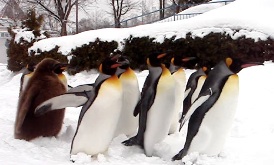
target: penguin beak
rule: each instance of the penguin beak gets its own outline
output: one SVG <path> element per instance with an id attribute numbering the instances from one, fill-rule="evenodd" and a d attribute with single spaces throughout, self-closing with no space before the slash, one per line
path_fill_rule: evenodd
<path id="1" fill-rule="evenodd" d="M 156 57 L 159 59 L 164 57 L 168 54 L 164 53 L 161 53 L 163 54 L 160 54 Z"/>
<path id="2" fill-rule="evenodd" d="M 187 62 L 193 60 L 197 59 L 195 58 L 197 57 L 187 57 L 182 59 L 183 62 Z"/>
<path id="3" fill-rule="evenodd" d="M 117 63 L 112 65 L 111 64 L 111 68 L 117 68 L 123 64 Z"/>
<path id="4" fill-rule="evenodd" d="M 248 62 L 243 64 L 242 63 L 241 68 L 245 68 L 253 66 L 261 65 L 265 65 L 263 63 L 257 62 Z"/>
<path id="5" fill-rule="evenodd" d="M 61 70 L 63 71 L 66 70 L 69 64 L 65 64 L 63 63 L 59 65 Z"/>

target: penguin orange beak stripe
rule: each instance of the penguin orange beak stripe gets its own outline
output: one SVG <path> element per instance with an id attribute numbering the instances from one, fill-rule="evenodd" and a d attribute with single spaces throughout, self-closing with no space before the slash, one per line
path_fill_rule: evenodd
<path id="1" fill-rule="evenodd" d="M 67 66 L 63 66 L 65 67 L 61 67 L 61 70 L 66 70 L 67 68 Z"/>
<path id="2" fill-rule="evenodd" d="M 122 65 L 120 64 L 114 64 L 110 66 L 112 67 L 110 68 L 116 68 Z"/>
<path id="3" fill-rule="evenodd" d="M 61 69 L 62 70 L 66 70 L 68 65 L 69 64 L 61 64 L 60 70 Z"/>
<path id="4" fill-rule="evenodd" d="M 196 59 L 196 57 L 185 57 L 187 58 L 183 58 L 182 61 L 184 62 L 188 62 L 188 61 Z"/>
<path id="5" fill-rule="evenodd" d="M 166 53 L 164 53 L 157 56 L 158 59 L 165 57 L 163 56 L 166 56 Z"/>

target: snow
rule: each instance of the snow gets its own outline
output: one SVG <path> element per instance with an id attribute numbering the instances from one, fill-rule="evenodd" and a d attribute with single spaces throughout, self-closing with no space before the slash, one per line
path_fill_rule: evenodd
<path id="1" fill-rule="evenodd" d="M 34 36 L 33 31 L 31 31 L 25 28 L 26 29 L 15 29 L 13 30 L 16 35 L 15 34 L 15 39 L 14 39 L 16 43 L 19 43 L 21 39 L 22 39 L 27 42 L 30 43 L 34 40 L 33 39 L 39 40 L 41 39 L 45 39 L 46 37 L 43 33 L 43 31 L 41 31 L 42 34 L 40 36 L 36 37 Z"/>
<path id="2" fill-rule="evenodd" d="M 134 37 L 138 37 L 149 36 L 159 42 L 163 42 L 165 38 L 169 38 L 173 36 L 180 38 L 184 37 L 189 31 L 195 36 L 202 36 L 212 32 L 221 32 L 230 34 L 233 38 L 237 38 L 243 36 L 257 40 L 259 39 L 264 40 L 268 37 L 274 38 L 274 24 L 272 23 L 274 12 L 273 8 L 274 4 L 274 1 L 270 0 L 237 0 L 227 5 L 214 9 L 192 18 L 178 21 L 152 24 L 121 29 L 111 28 L 87 31 L 74 35 L 62 37 L 46 39 L 35 43 L 28 51 L 32 50 L 36 53 L 39 48 L 42 51 L 49 51 L 59 45 L 59 49 L 58 51 L 64 55 L 70 55 L 71 50 L 93 41 L 97 38 L 103 41 L 117 41 L 119 45 L 118 49 L 123 49 L 123 45 L 124 39 L 128 39 L 131 34 Z"/>
<path id="3" fill-rule="evenodd" d="M 178 15 L 188 14 L 196 14 L 194 13 L 199 14 L 204 13 L 209 11 L 220 7 L 226 5 L 226 3 L 231 3 L 229 2 L 223 2 L 223 0 L 212 0 L 214 1 L 210 1 L 210 2 L 195 6 L 191 7 L 188 8 L 188 9 L 181 11 L 183 12 L 178 13 Z M 165 22 L 172 21 L 174 20 L 174 16 L 170 16 L 172 17 L 169 17 L 160 21 L 159 21 L 155 23 L 160 23 Z M 192 16 L 190 15 L 189 18 L 194 16 L 194 15 Z M 180 20 L 180 16 L 179 19 L 177 20 Z M 178 19 L 176 18 L 175 18 L 176 20 Z"/>
<path id="4" fill-rule="evenodd" d="M 221 154 L 218 156 L 211 157 L 194 153 L 187 155 L 182 161 L 178 161 L 172 162 L 171 158 L 183 148 L 185 137 L 185 126 L 182 132 L 167 136 L 165 140 L 156 145 L 153 157 L 146 157 L 142 149 L 136 146 L 126 147 L 120 143 L 128 138 L 124 135 L 120 135 L 114 138 L 109 148 L 106 152 L 93 157 L 80 153 L 75 157 L 76 161 L 74 164 L 95 164 L 103 165 L 114 164 L 118 165 L 123 164 L 140 164 L 144 165 L 155 164 L 166 164 L 173 165 L 182 164 L 183 161 L 187 165 L 193 164 L 198 165 L 242 165 L 273 164 L 274 160 L 273 156 L 274 150 L 274 122 L 273 118 L 274 114 L 273 108 L 274 78 L 274 63 L 267 61 L 264 66 L 256 66 L 244 69 L 239 73 L 240 83 L 240 95 L 236 114 L 232 129 Z M 58 50 L 68 55 L 71 49 L 93 40 L 98 37 L 102 40 L 114 40 L 121 41 L 130 35 L 137 36 L 150 35 L 160 42 L 164 36 L 168 37 L 175 35 L 182 38 L 189 31 L 201 36 L 212 31 L 231 33 L 235 38 L 244 35 L 257 39 L 259 38 L 264 39 L 269 36 L 274 38 L 274 25 L 272 20 L 274 3 L 274 0 L 238 0 L 230 4 L 210 11 L 190 19 L 176 22 L 146 25 L 125 29 L 104 29 L 85 32 L 71 36 L 41 40 L 34 45 L 31 49 L 37 49 L 48 50 L 58 45 L 62 46 Z M 0 164 L 15 165 L 19 164 L 24 165 L 73 164 L 70 160 L 70 144 L 76 128 L 79 114 L 81 108 L 67 108 L 65 117 L 63 127 L 58 137 L 46 138 L 40 137 L 29 142 L 22 140 L 13 139 L 13 130 L 17 106 L 21 73 L 13 73 L 8 70 L 5 64 L 0 64 L 0 136 Z M 99 74 L 93 70 L 92 71 L 79 73 L 73 76 L 66 74 L 69 84 L 73 86 L 93 82 Z M 147 70 L 140 72 L 136 72 L 141 89 L 148 72 Z M 186 70 L 187 78 L 194 70 Z M 236 34 L 230 29 L 239 29 Z"/>
<path id="5" fill-rule="evenodd" d="M 246 164 L 250 165 L 265 164 L 273 164 L 274 142 L 273 144 L 274 132 L 274 126 L 272 102 L 274 90 L 274 77 L 268 74 L 274 72 L 274 63 L 266 61 L 264 66 L 257 66 L 244 69 L 239 73 L 240 81 L 240 93 L 238 106 L 236 116 L 233 125 L 233 127 L 222 152 L 219 156 L 211 157 L 204 155 L 200 155 L 197 153 L 192 153 L 182 159 L 188 165 L 192 162 L 197 165 L 241 165 Z M 67 108 L 63 128 L 58 137 L 46 138 L 41 137 L 29 142 L 22 140 L 13 139 L 13 129 L 16 111 L 21 73 L 13 73 L 7 70 L 5 65 L 0 65 L 0 82 L 1 80 L 0 90 L 2 93 L 0 97 L 0 163 L 9 165 L 20 164 L 39 164 L 57 164 L 72 164 L 70 161 L 70 144 L 76 128 L 80 108 Z M 80 153 L 75 157 L 76 161 L 74 164 L 141 164 L 145 165 L 152 164 L 179 164 L 183 161 L 178 161 L 172 162 L 171 159 L 183 147 L 186 135 L 184 131 L 166 137 L 166 139 L 156 145 L 153 157 L 146 157 L 142 149 L 136 146 L 126 147 L 120 143 L 128 138 L 124 134 L 120 135 L 114 138 L 108 150 L 92 158 L 86 154 Z M 69 84 L 73 86 L 81 84 L 93 82 L 98 75 L 97 71 L 93 71 L 77 73 L 74 77 L 66 74 Z M 146 70 L 141 72 L 135 72 L 137 76 L 141 88 L 148 73 Z M 194 70 L 186 70 L 187 78 Z"/>

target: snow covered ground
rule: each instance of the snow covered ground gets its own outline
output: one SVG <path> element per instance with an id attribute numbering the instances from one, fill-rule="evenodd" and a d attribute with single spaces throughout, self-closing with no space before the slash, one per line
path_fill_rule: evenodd
<path id="1" fill-rule="evenodd" d="M 266 62 L 264 66 L 257 66 L 245 69 L 239 73 L 240 81 L 240 93 L 239 102 L 236 115 L 231 133 L 227 139 L 225 146 L 221 154 L 215 157 L 210 157 L 196 153 L 186 156 L 183 160 L 188 165 L 192 162 L 197 165 L 255 165 L 262 164 L 267 165 L 273 164 L 274 160 L 273 156 L 274 150 L 274 122 L 273 118 L 274 114 L 273 108 L 274 78 L 274 64 L 271 62 Z M 76 128 L 80 108 L 67 108 L 62 131 L 57 138 L 38 138 L 29 142 L 22 140 L 13 139 L 13 129 L 16 111 L 21 73 L 12 73 L 6 69 L 6 65 L 0 65 L 0 104 L 0 164 L 14 165 L 17 164 L 24 165 L 73 164 L 70 159 L 70 144 Z M 77 160 L 74 164 L 98 164 L 102 165 L 107 164 L 141 164 L 145 165 L 152 164 L 182 164 L 182 161 L 178 161 L 172 162 L 171 159 L 183 146 L 185 138 L 185 130 L 181 133 L 177 133 L 166 137 L 164 141 L 156 145 L 153 157 L 146 157 L 142 149 L 136 146 L 130 147 L 124 146 L 120 143 L 128 138 L 124 135 L 120 135 L 113 140 L 107 152 L 91 158 L 87 155 L 83 154 L 78 154 L 76 158 Z M 78 73 L 74 76 L 70 76 L 66 74 L 70 85 L 75 86 L 80 84 L 93 82 L 98 74 L 94 71 Z M 141 88 L 147 75 L 147 71 L 136 72 Z M 187 77 L 194 71 L 186 70 Z"/>
<path id="2" fill-rule="evenodd" d="M 131 147 L 124 146 L 120 143 L 128 138 L 124 134 L 113 139 L 108 151 L 91 158 L 84 154 L 78 154 L 77 161 L 73 164 L 141 164 L 145 165 L 152 164 L 182 164 L 182 161 L 189 165 L 193 162 L 196 165 L 256 165 L 260 164 L 267 165 L 273 164 L 274 160 L 273 156 L 274 150 L 274 120 L 272 119 L 274 115 L 273 107 L 274 79 L 274 64 L 271 62 L 266 62 L 264 66 L 258 66 L 245 69 L 239 73 L 240 81 L 240 96 L 236 116 L 233 125 L 233 127 L 222 152 L 219 156 L 211 157 L 194 153 L 187 156 L 181 161 L 172 162 L 171 159 L 183 146 L 185 138 L 185 132 L 167 136 L 165 140 L 155 146 L 154 157 L 146 157 L 141 148 L 135 146 Z M 274 38 L 273 10 L 274 4 L 274 0 L 238 0 L 228 5 L 215 9 L 193 18 L 186 20 L 174 22 L 140 26 L 139 27 L 124 29 L 103 29 L 81 33 L 77 35 L 43 40 L 34 45 L 33 49 L 49 50 L 56 45 L 60 45 L 60 51 L 65 54 L 70 52 L 71 48 L 78 46 L 93 40 L 98 37 L 102 40 L 114 40 L 121 41 L 130 35 L 137 36 L 150 35 L 160 41 L 165 37 L 175 35 L 182 38 L 186 32 L 191 31 L 198 35 L 205 35 L 211 31 L 232 33 L 231 29 L 240 29 L 237 33 L 231 34 L 235 37 L 242 35 L 256 39 L 260 38 L 264 39 L 269 36 Z M 12 73 L 6 69 L 5 64 L 0 64 L 0 164 L 15 165 L 34 165 L 38 164 L 43 165 L 72 164 L 69 159 L 70 144 L 76 128 L 80 108 L 67 108 L 66 114 L 62 130 L 57 138 L 38 138 L 30 142 L 13 139 L 13 129 L 18 99 L 20 77 L 22 73 Z M 75 86 L 81 84 L 93 82 L 98 74 L 94 71 L 82 72 L 73 76 L 67 75 L 68 81 L 70 85 Z M 136 72 L 141 88 L 147 74 L 147 70 L 142 72 Z M 188 77 L 193 70 L 186 70 Z"/>

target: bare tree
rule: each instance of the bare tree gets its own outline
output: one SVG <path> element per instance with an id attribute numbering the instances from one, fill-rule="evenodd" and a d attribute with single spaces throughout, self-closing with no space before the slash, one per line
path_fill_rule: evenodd
<path id="1" fill-rule="evenodd" d="M 159 16 L 160 20 L 164 19 L 165 16 L 164 15 L 165 11 L 164 13 L 165 7 L 165 0 L 159 0 L 159 14 L 160 12 Z"/>
<path id="2" fill-rule="evenodd" d="M 96 0 L 89 0 L 91 1 L 83 0 L 28 0 L 28 3 L 39 6 L 39 7 L 45 11 L 52 17 L 56 19 L 60 24 L 61 30 L 60 35 L 63 36 L 67 35 L 67 25 L 69 16 L 71 13 L 71 12 L 75 6 L 77 1 L 78 1 L 79 5 L 81 4 L 83 6 L 87 6 L 87 4 L 90 4 Z"/>
<path id="3" fill-rule="evenodd" d="M 189 6 L 187 5 L 193 4 L 197 4 L 209 2 L 209 0 L 172 0 L 172 2 L 176 7 L 175 12 L 178 13 L 181 11 L 182 11 L 188 8 Z"/>
<path id="4" fill-rule="evenodd" d="M 101 10 L 96 10 L 89 13 L 89 18 L 84 18 L 79 21 L 79 32 L 81 32 L 89 30 L 104 28 L 110 27 L 110 22 L 108 18 L 106 16 L 105 18 L 105 13 Z"/>
<path id="5" fill-rule="evenodd" d="M 49 0 L 30 0 L 27 2 L 39 5 L 40 7 L 46 11 L 57 20 L 61 25 L 61 33 L 60 31 L 61 36 L 63 36 L 67 35 L 67 26 L 68 18 L 70 14 L 72 7 L 75 5 L 76 1 L 77 0 L 53 0 L 54 6 L 53 10 L 49 4 L 53 1 Z"/>
<path id="6" fill-rule="evenodd" d="M 187 2 L 187 0 L 172 0 L 173 4 L 174 6 L 175 4 L 175 12 L 178 13 L 183 10 L 187 8 L 188 7 L 184 6 Z"/>
<path id="7" fill-rule="evenodd" d="M 114 21 L 115 25 L 116 28 L 120 28 L 121 26 L 120 19 L 121 21 L 121 16 L 125 15 L 126 14 L 133 9 L 137 8 L 139 3 L 140 2 L 134 2 L 131 0 L 110 0 L 110 4 L 112 7 L 112 13 L 114 17 Z"/>

